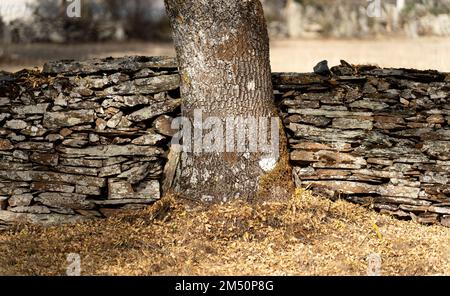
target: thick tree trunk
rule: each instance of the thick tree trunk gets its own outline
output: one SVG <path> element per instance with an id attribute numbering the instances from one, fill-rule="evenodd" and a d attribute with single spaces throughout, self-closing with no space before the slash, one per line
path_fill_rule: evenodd
<path id="1" fill-rule="evenodd" d="M 259 0 L 165 0 L 166 8 L 172 25 L 175 44 L 180 68 L 183 105 L 182 113 L 193 125 L 192 132 L 183 134 L 183 144 L 185 148 L 181 156 L 175 185 L 176 190 L 186 197 L 204 201 L 227 201 L 237 198 L 256 198 L 261 188 L 261 183 L 264 175 L 276 168 L 279 152 L 279 143 L 270 142 L 271 131 L 279 135 L 279 129 L 270 124 L 274 115 L 268 36 L 262 6 Z M 267 120 L 267 132 L 260 124 L 258 128 L 250 128 L 245 149 L 238 149 L 243 142 L 236 134 L 242 131 L 242 126 L 238 125 L 233 128 L 231 122 L 238 117 L 247 120 L 255 120 L 262 123 Z M 268 150 L 263 150 L 261 145 L 254 149 L 250 142 L 265 136 L 271 146 L 272 156 L 268 157 Z M 215 132 L 213 141 L 210 132 Z M 222 135 L 223 141 L 217 140 Z"/>

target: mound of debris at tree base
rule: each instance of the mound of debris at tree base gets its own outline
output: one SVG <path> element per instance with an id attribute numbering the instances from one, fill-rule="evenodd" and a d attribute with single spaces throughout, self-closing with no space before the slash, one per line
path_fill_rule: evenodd
<path id="1" fill-rule="evenodd" d="M 145 210 L 137 212 L 128 212 L 103 220 L 92 221 L 69 226 L 46 228 L 35 226 L 20 226 L 0 234 L 0 274 L 41 275 L 60 275 L 66 273 L 68 253 L 80 254 L 82 275 L 295 275 L 366 275 L 368 271 L 368 256 L 380 256 L 382 260 L 380 271 L 384 275 L 430 275 L 450 273 L 450 229 L 440 226 L 424 226 L 412 221 L 398 221 L 386 215 L 381 215 L 342 200 L 335 202 L 315 196 L 309 191 L 298 190 L 289 202 L 268 202 L 258 205 L 236 202 L 224 205 L 216 205 L 208 209 L 198 206 L 188 206 L 170 198 L 165 198 Z"/>

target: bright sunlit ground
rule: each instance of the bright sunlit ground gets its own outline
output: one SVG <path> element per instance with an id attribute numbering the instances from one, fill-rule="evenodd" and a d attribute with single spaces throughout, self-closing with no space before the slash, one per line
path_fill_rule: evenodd
<path id="1" fill-rule="evenodd" d="M 359 40 L 273 40 L 271 44 L 271 63 L 273 72 L 310 72 L 317 63 L 325 59 L 329 61 L 330 66 L 339 64 L 340 58 L 354 64 L 377 64 L 382 67 L 400 67 L 422 69 L 433 69 L 445 72 L 450 72 L 450 38 L 427 37 L 418 39 L 389 39 Z M 174 56 L 175 52 L 171 44 L 129 42 L 122 44 L 95 44 L 73 45 L 50 45 L 46 44 L 14 45 L 10 49 L 14 56 L 8 61 L 0 60 L 0 69 L 11 71 L 16 71 L 25 67 L 31 68 L 36 66 L 40 67 L 47 59 L 63 59 L 68 58 L 81 59 L 89 57 L 98 57 L 132 55 L 169 55 Z"/>

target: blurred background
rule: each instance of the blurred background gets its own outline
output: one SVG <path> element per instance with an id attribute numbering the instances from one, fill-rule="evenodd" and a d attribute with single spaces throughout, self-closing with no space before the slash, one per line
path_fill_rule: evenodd
<path id="1" fill-rule="evenodd" d="M 433 69 L 450 72 L 450 0 L 263 0 L 271 39 L 272 71 L 310 72 L 315 64 L 326 58 L 332 66 L 338 63 L 341 58 L 355 64 L 375 64 L 385 67 L 402 67 L 424 69 Z M 41 67 L 43 63 L 49 60 L 131 55 L 175 55 L 171 40 L 170 26 L 165 14 L 163 0 L 0 0 L 0 70 L 15 71 L 25 68 Z"/>

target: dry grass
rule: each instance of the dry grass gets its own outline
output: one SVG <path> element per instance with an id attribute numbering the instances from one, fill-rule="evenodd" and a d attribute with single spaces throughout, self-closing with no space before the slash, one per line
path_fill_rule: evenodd
<path id="1" fill-rule="evenodd" d="M 343 201 L 333 202 L 313 196 L 309 191 L 298 190 L 289 203 L 274 202 L 251 206 L 240 202 L 224 205 L 217 205 L 206 211 L 198 206 L 186 206 L 168 198 L 144 211 L 124 214 L 102 221 L 46 229 L 34 226 L 25 226 L 0 234 L 0 274 L 57 275 L 65 273 L 67 253 L 80 253 L 82 260 L 82 275 L 321 275 L 365 275 L 367 271 L 367 255 L 378 252 L 382 257 L 382 274 L 387 275 L 425 275 L 450 273 L 450 229 L 438 226 L 427 227 L 411 221 L 399 221 Z"/>

